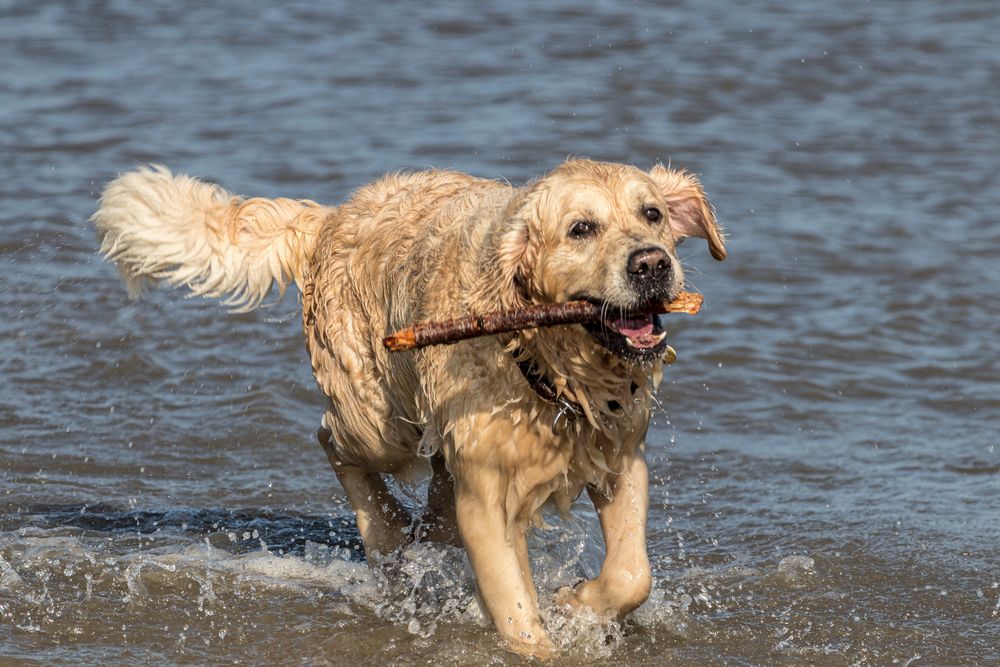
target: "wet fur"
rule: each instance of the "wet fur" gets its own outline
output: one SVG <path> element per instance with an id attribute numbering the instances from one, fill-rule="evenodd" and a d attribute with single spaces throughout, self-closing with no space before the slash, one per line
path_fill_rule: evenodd
<path id="1" fill-rule="evenodd" d="M 642 603 L 649 591 L 650 573 L 645 551 L 646 475 L 643 451 L 653 395 L 661 373 L 660 360 L 637 363 L 612 355 L 579 325 L 537 330 L 400 354 L 387 352 L 380 343 L 386 333 L 424 319 L 441 319 L 541 302 L 558 302 L 582 293 L 623 309 L 637 300 L 623 273 L 630 251 L 653 244 L 667 249 L 675 268 L 672 289 L 679 290 L 684 278 L 674 248 L 686 235 L 704 237 L 717 260 L 726 256 L 722 238 L 700 184 L 691 175 L 657 166 L 648 172 L 622 165 L 573 159 L 523 188 L 445 170 L 386 175 L 334 209 L 310 201 L 243 199 L 212 185 L 154 167 L 127 174 L 107 186 L 94 220 L 102 239 L 102 252 L 117 263 L 131 286 L 160 279 L 211 296 L 229 295 L 231 304 L 246 309 L 257 306 L 271 287 L 297 282 L 302 294 L 303 328 L 315 377 L 329 401 L 319 438 L 354 508 L 369 556 L 392 551 L 408 539 L 409 518 L 385 487 L 381 474 L 405 475 L 430 461 L 435 471 L 422 530 L 431 539 L 465 544 L 484 602 L 498 629 L 518 651 L 544 655 L 550 646 L 538 617 L 536 595 L 528 566 L 524 534 L 543 502 L 553 499 L 564 508 L 586 487 L 598 509 L 609 553 L 599 577 L 562 592 L 561 599 L 619 617 Z M 540 400 L 521 375 L 510 352 L 516 349 L 535 360 L 560 392 L 583 406 L 587 416 L 559 436 L 550 428 L 556 408 Z M 578 218 L 599 222 L 599 235 L 583 241 L 567 237 L 568 227 Z M 661 224 L 651 224 L 640 215 L 643 205 L 657 205 L 667 215 Z"/>

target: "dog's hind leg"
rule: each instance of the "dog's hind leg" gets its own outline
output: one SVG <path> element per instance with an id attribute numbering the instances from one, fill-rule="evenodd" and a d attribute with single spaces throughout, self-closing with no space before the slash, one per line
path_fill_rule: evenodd
<path id="1" fill-rule="evenodd" d="M 324 426 L 319 429 L 317 436 L 355 513 L 359 532 L 369 559 L 378 554 L 387 555 L 409 541 L 411 520 L 408 513 L 391 493 L 380 475 L 342 462 L 336 453 L 331 430 Z"/>
<path id="2" fill-rule="evenodd" d="M 444 455 L 439 452 L 431 456 L 432 476 L 428 489 L 427 503 L 421 519 L 421 531 L 418 539 L 457 546 L 463 546 L 458 531 L 454 493 L 454 481 L 446 466 Z"/>
<path id="3" fill-rule="evenodd" d="M 564 588 L 557 593 L 557 599 L 572 604 L 584 604 L 600 614 L 620 619 L 647 600 L 651 586 L 651 572 L 646 549 L 646 523 L 648 508 L 648 472 L 642 451 L 636 451 L 633 457 L 623 459 L 623 471 L 610 479 L 610 496 L 594 488 L 587 489 L 598 514 L 606 546 L 606 556 L 599 574 L 596 578 L 578 584 L 574 589 Z"/>

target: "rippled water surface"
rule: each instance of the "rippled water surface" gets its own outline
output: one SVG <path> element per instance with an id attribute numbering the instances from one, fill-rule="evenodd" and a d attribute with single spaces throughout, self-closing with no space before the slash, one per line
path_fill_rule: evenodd
<path id="1" fill-rule="evenodd" d="M 322 405 L 304 354 L 294 297 L 249 315 L 227 315 L 216 303 L 163 292 L 130 304 L 113 268 L 99 259 L 88 217 L 106 180 L 150 159 L 221 182 L 238 193 L 335 201 L 384 171 L 435 165 L 524 182 L 572 154 L 644 165 L 666 160 L 699 173 L 731 237 L 729 261 L 713 263 L 700 243 L 684 247 L 692 286 L 707 295 L 702 315 L 675 323 L 671 342 L 678 350 L 649 439 L 652 480 L 650 548 L 656 579 L 652 598 L 623 627 L 572 617 L 548 603 L 545 619 L 565 654 L 554 664 L 959 665 L 1000 663 L 1000 390 L 998 16 L 994 2 L 765 2 L 751 10 L 720 2 L 594 4 L 509 2 L 473 10 L 395 3 L 362 9 L 345 3 L 145 3 L 141 2 L 0 2 L 0 202 L 0 661 L 4 664 L 517 664 L 485 626 L 461 552 L 418 545 L 379 569 L 365 564 L 349 510 L 314 436 Z M 568 523 L 556 520 L 532 537 L 542 595 L 594 572 L 602 556 L 595 517 L 583 502 Z"/>

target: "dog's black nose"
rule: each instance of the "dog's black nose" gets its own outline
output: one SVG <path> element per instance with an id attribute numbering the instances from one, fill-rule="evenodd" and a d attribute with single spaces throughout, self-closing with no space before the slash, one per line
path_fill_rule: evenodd
<path id="1" fill-rule="evenodd" d="M 635 251 L 628 257 L 627 269 L 630 279 L 640 284 L 649 284 L 657 280 L 665 279 L 669 273 L 671 268 L 670 258 L 664 249 L 657 247 L 650 247 Z"/>

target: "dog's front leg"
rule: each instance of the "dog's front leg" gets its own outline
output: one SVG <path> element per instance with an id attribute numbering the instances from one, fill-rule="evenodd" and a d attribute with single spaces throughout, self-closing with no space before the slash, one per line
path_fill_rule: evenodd
<path id="1" fill-rule="evenodd" d="M 503 507 L 506 487 L 504 476 L 498 471 L 482 465 L 456 468 L 456 484 L 455 493 L 458 527 L 475 574 L 480 594 L 497 629 L 515 652 L 545 658 L 552 653 L 552 645 L 542 626 L 537 606 L 537 598 L 528 563 L 525 527 L 518 526 L 509 531 Z"/>
<path id="2" fill-rule="evenodd" d="M 648 597 L 651 586 L 651 572 L 646 549 L 646 523 L 648 507 L 648 473 L 643 451 L 637 450 L 634 456 L 624 459 L 622 472 L 609 480 L 609 496 L 594 488 L 588 488 L 588 492 L 598 513 L 606 546 L 606 556 L 598 577 L 581 583 L 572 590 L 562 589 L 558 597 L 566 602 L 586 605 L 600 614 L 620 619 L 641 605 Z"/>

